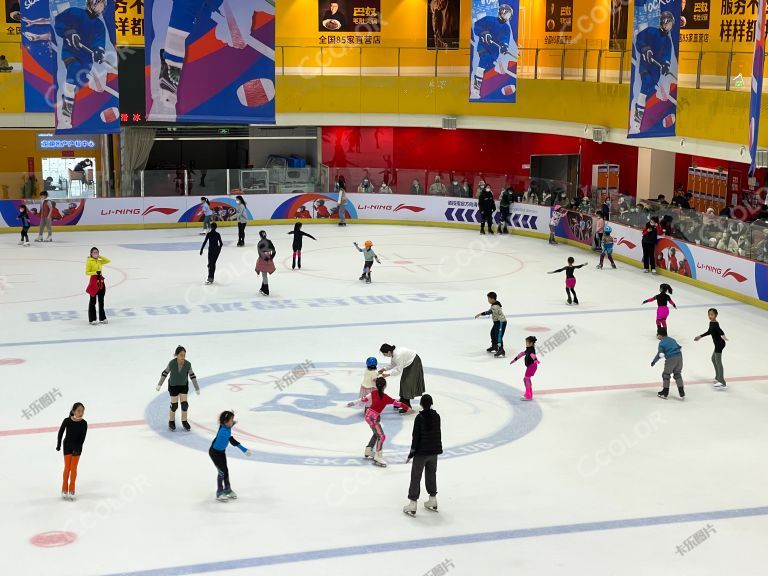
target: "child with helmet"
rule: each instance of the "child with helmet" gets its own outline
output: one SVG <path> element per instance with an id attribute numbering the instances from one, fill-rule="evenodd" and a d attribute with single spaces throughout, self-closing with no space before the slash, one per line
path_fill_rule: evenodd
<path id="1" fill-rule="evenodd" d="M 371 275 L 370 271 L 373 265 L 374 259 L 377 263 L 381 264 L 381 263 L 378 257 L 372 249 L 373 243 L 369 240 L 364 241 L 364 249 L 360 248 L 356 242 L 353 243 L 359 252 L 363 253 L 365 261 L 362 276 L 358 279 L 367 283 L 371 283 Z"/>
<path id="2" fill-rule="evenodd" d="M 378 364 L 376 357 L 368 357 L 366 360 L 366 366 L 360 386 L 358 400 L 352 401 L 347 404 L 348 408 L 361 404 L 362 399 L 369 395 L 375 387 L 375 381 L 378 376 L 377 366 Z M 362 415 L 365 416 L 365 409 Z"/>
<path id="3" fill-rule="evenodd" d="M 604 259 L 607 255 L 613 269 L 617 269 L 612 256 L 614 241 L 611 235 L 612 227 L 608 225 L 604 226 L 601 242 L 601 247 L 602 249 L 600 257 L 600 261 L 596 268 L 601 269 L 603 268 Z"/>

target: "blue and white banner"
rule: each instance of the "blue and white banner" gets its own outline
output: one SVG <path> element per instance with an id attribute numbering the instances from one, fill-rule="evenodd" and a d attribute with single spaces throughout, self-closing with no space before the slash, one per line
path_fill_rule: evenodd
<path id="1" fill-rule="evenodd" d="M 255 124 L 275 124 L 275 69 L 275 0 L 145 0 L 146 18 L 145 38 L 146 78 L 146 98 L 149 121 L 209 122 Z"/>
<path id="2" fill-rule="evenodd" d="M 749 130 L 749 149 L 751 160 L 749 171 L 749 176 L 754 176 L 756 168 L 756 156 L 757 152 L 763 77 L 765 50 L 765 24 L 766 0 L 759 0 L 757 16 L 751 87 Z"/>
<path id="3" fill-rule="evenodd" d="M 494 0 L 472 0 L 472 18 L 470 63 L 470 102 L 514 103 L 516 99 L 517 64 L 518 58 L 518 28 L 519 0 L 502 1 Z"/>
<path id="4" fill-rule="evenodd" d="M 630 81 L 630 98 L 628 138 L 640 138 L 674 136 L 676 131 L 679 40 L 680 34 L 680 0 L 636 0 L 634 6 L 634 26 L 632 46 L 632 65 Z"/>
<path id="5" fill-rule="evenodd" d="M 51 0 L 23 3 L 22 28 L 24 49 L 23 56 L 25 72 L 25 108 L 27 112 L 55 112 L 56 133 L 83 134 L 114 133 L 119 131 L 119 102 L 115 26 L 115 0 Z"/>

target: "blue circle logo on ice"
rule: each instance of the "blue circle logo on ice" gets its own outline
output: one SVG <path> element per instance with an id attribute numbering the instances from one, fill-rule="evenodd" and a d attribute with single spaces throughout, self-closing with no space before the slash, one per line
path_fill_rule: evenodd
<path id="1" fill-rule="evenodd" d="M 167 431 L 168 394 L 160 395 L 147 406 L 145 418 L 150 427 L 160 434 L 180 444 L 207 452 L 217 431 L 216 417 L 221 410 L 234 409 L 237 421 L 233 435 L 250 450 L 254 461 L 282 464 L 320 466 L 350 466 L 369 465 L 371 461 L 362 459 L 363 448 L 371 434 L 362 417 L 363 407 L 350 408 L 345 404 L 358 398 L 358 388 L 364 368 L 363 363 L 312 363 L 303 376 L 296 365 L 265 366 L 226 372 L 200 379 L 203 395 L 191 397 L 192 433 Z M 512 442 L 531 432 L 541 421 L 542 413 L 537 403 L 519 401 L 519 390 L 501 382 L 473 374 L 438 368 L 424 368 L 428 391 L 433 397 L 443 422 L 443 458 L 461 457 L 493 449 Z M 381 423 L 387 438 L 384 447 L 385 457 L 391 462 L 404 462 L 410 448 L 412 417 L 401 416 L 389 408 L 382 414 Z M 390 396 L 397 397 L 398 378 L 391 378 L 387 390 Z M 229 457 L 246 457 L 238 450 L 228 450 Z M 300 377 L 285 378 L 291 372 Z M 215 403 L 216 409 L 205 408 Z M 205 419 L 196 416 L 204 413 Z"/>

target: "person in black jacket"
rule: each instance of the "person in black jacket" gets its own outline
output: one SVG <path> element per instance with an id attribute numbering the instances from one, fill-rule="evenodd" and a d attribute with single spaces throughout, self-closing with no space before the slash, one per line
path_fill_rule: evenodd
<path id="1" fill-rule="evenodd" d="M 408 498 L 409 502 L 403 509 L 404 513 L 413 517 L 416 513 L 422 475 L 426 469 L 425 483 L 429 498 L 424 504 L 426 509 L 437 512 L 438 507 L 436 499 L 437 490 L 436 481 L 436 475 L 438 455 L 443 453 L 441 438 L 441 422 L 439 414 L 432 409 L 433 400 L 430 394 L 423 394 L 420 401 L 422 410 L 415 418 L 412 436 L 412 446 L 406 462 L 413 460 Z"/>
<path id="2" fill-rule="evenodd" d="M 210 224 L 210 228 L 199 251 L 201 256 L 207 243 L 208 245 L 208 276 L 206 282 L 207 286 L 213 283 L 216 269 L 216 264 L 223 246 L 223 242 L 221 236 L 217 231 L 217 225 L 215 222 Z"/>
<path id="3" fill-rule="evenodd" d="M 301 269 L 301 253 L 303 245 L 303 237 L 305 236 L 315 240 L 317 239 L 310 234 L 302 231 L 302 223 L 298 222 L 294 224 L 294 230 L 288 232 L 289 235 L 293 235 L 292 247 L 293 251 L 292 270 L 296 268 L 297 258 L 298 256 L 298 268 Z M 341 219 L 341 214 L 344 206 L 340 206 L 340 210 L 339 214 Z M 343 190 L 343 187 L 339 188 Z"/>
<path id="4" fill-rule="evenodd" d="M 478 205 L 481 216 L 481 228 L 480 233 L 485 235 L 485 225 L 488 224 L 488 233 L 494 234 L 492 226 L 493 220 L 493 215 L 496 209 L 496 205 L 490 186 L 486 185 L 478 196 Z"/>

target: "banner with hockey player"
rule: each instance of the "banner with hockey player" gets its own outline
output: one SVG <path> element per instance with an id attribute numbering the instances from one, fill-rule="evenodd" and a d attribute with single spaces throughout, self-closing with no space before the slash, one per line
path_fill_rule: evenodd
<path id="1" fill-rule="evenodd" d="M 765 51 L 765 34 L 757 33 L 755 39 L 751 88 L 749 130 L 749 149 L 751 161 L 749 171 L 749 176 L 754 176 L 756 168 L 756 156 L 757 152 L 763 78 Z M 766 9 L 766 0 L 759 0 L 758 6 L 756 30 L 765 31 Z"/>
<path id="2" fill-rule="evenodd" d="M 145 0 L 146 70 L 147 120 L 171 122 L 207 122 L 253 124 L 275 124 L 274 60 L 275 56 L 275 0 Z"/>
<path id="3" fill-rule="evenodd" d="M 518 22 L 519 0 L 500 1 L 496 0 L 472 0 L 472 10 L 470 44 L 470 102 L 514 103 L 516 99 L 516 78 L 518 55 Z"/>
<path id="4" fill-rule="evenodd" d="M 632 68 L 631 73 L 629 123 L 628 138 L 638 138 L 675 136 L 676 130 L 679 38 L 680 0 L 635 0 L 634 9 L 634 24 L 632 48 Z"/>
<path id="5" fill-rule="evenodd" d="M 22 4 L 23 54 L 25 82 L 25 108 L 27 112 L 55 112 L 56 133 L 89 134 L 119 132 L 119 104 L 117 60 L 115 45 L 114 0 L 52 0 Z"/>

